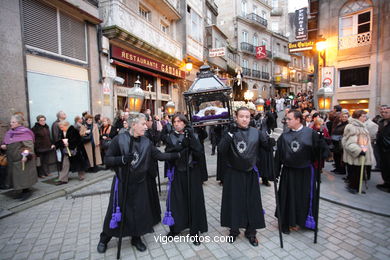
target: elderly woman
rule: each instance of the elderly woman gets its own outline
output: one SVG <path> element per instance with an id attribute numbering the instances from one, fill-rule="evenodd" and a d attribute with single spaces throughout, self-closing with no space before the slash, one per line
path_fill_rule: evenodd
<path id="1" fill-rule="evenodd" d="M 86 121 L 85 122 L 85 128 L 80 131 L 80 134 L 83 140 L 84 145 L 92 172 L 96 172 L 99 168 L 97 166 L 102 164 L 102 160 L 100 150 L 100 137 L 98 125 L 93 123 L 93 116 L 89 114 L 85 116 Z"/>
<path id="2" fill-rule="evenodd" d="M 85 171 L 89 166 L 84 148 L 81 138 L 78 131 L 67 121 L 60 121 L 58 125 L 60 129 L 60 138 L 55 144 L 57 148 L 61 150 L 62 154 L 62 168 L 59 176 L 59 180 L 56 185 L 68 184 L 69 174 L 70 171 L 74 172 L 77 171 L 80 180 L 83 180 L 84 178 Z"/>
<path id="3" fill-rule="evenodd" d="M 102 120 L 102 125 L 100 129 L 100 140 L 102 151 L 101 149 L 102 155 L 103 158 L 104 156 L 104 154 L 107 149 L 108 149 L 109 145 L 111 142 L 112 138 L 114 138 L 117 133 L 117 132 L 113 126 L 111 125 L 111 121 L 109 118 L 105 117 Z"/>
<path id="4" fill-rule="evenodd" d="M 352 114 L 352 118 L 349 119 L 349 124 L 345 127 L 343 136 L 342 140 L 343 152 L 343 160 L 347 167 L 348 178 L 349 182 L 347 187 L 348 191 L 354 194 L 358 192 L 360 180 L 360 174 L 362 162 L 364 160 L 365 169 L 363 170 L 367 171 L 374 161 L 373 150 L 371 146 L 370 136 L 369 132 L 365 126 L 364 123 L 367 117 L 367 113 L 363 110 L 357 110 Z"/>
<path id="5" fill-rule="evenodd" d="M 346 173 L 345 166 L 342 160 L 343 155 L 343 151 L 341 143 L 341 140 L 343 136 L 346 125 L 347 127 L 349 117 L 349 113 L 348 112 L 344 112 L 340 115 L 340 119 L 339 121 L 334 127 L 332 130 L 331 139 L 334 147 L 333 152 L 333 156 L 335 163 L 335 169 L 331 171 L 336 174 L 340 174 L 344 175 Z"/>
<path id="6" fill-rule="evenodd" d="M 8 176 L 11 186 L 16 190 L 20 190 L 22 191 L 17 198 L 23 201 L 27 199 L 31 196 L 31 192 L 30 187 L 37 182 L 37 177 L 36 164 L 34 158 L 35 153 L 34 150 L 34 133 L 29 129 L 23 126 L 23 117 L 17 113 L 16 115 L 12 116 L 10 122 L 11 129 L 5 135 L 1 148 L 6 151 L 8 162 Z"/>
<path id="7" fill-rule="evenodd" d="M 42 115 L 37 115 L 37 121 L 34 126 L 31 130 L 32 130 L 35 136 L 35 152 L 37 156 L 37 160 L 39 157 L 40 164 L 37 168 L 38 172 L 38 177 L 42 178 L 50 175 L 49 172 L 49 166 L 50 154 L 55 147 L 51 142 L 50 135 L 49 127 L 46 123 L 46 117 Z"/>

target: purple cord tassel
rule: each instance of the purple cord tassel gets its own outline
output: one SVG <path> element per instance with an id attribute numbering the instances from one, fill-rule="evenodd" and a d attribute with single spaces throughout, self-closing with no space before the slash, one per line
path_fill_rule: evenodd
<path id="1" fill-rule="evenodd" d="M 174 219 L 170 210 L 170 206 L 171 188 L 171 184 L 174 178 L 174 167 L 170 168 L 169 167 L 167 171 L 168 183 L 168 194 L 166 204 L 167 210 L 162 221 L 163 224 L 168 226 L 172 226 L 175 224 Z"/>
<path id="2" fill-rule="evenodd" d="M 310 165 L 311 171 L 311 179 L 310 196 L 310 203 L 308 215 L 305 223 L 305 227 L 309 228 L 310 229 L 315 229 L 316 225 L 316 223 L 312 213 L 313 196 L 314 188 L 314 169 L 313 165 Z"/>
<path id="3" fill-rule="evenodd" d="M 118 192 L 118 183 L 119 181 L 117 177 L 114 178 L 116 178 L 115 182 L 114 191 L 113 206 L 113 210 L 112 217 L 110 221 L 109 228 L 112 229 L 118 228 L 119 225 L 117 224 L 121 221 L 122 217 L 122 216 L 119 205 Z"/>

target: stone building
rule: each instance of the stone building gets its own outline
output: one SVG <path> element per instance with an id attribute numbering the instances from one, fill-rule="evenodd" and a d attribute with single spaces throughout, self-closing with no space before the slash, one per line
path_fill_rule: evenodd
<path id="1" fill-rule="evenodd" d="M 356 109 L 366 109 L 372 117 L 377 111 L 377 107 L 382 104 L 390 104 L 390 89 L 389 85 L 390 75 L 390 1 L 382 0 L 342 0 L 338 1 L 320 0 L 318 4 L 318 37 L 326 40 L 326 48 L 319 58 L 319 69 L 326 67 L 326 71 L 331 73 L 327 75 L 319 75 L 318 88 L 327 87 L 330 81 L 334 82 L 326 90 L 332 98 L 332 105 L 338 104 L 352 111 Z"/>
<path id="2" fill-rule="evenodd" d="M 62 110 L 66 112 L 69 121 L 73 123 L 73 118 L 86 110 L 95 114 L 102 112 L 102 106 L 99 98 L 102 90 L 99 60 L 99 41 L 97 25 L 101 22 L 98 12 L 98 1 L 66 0 L 62 1 L 54 0 L 50 1 L 40 0 L 21 0 L 19 1 L 0 1 L 0 14 L 2 21 L 0 32 L 2 47 L 0 51 L 1 58 L 0 65 L 0 120 L 7 123 L 11 115 L 16 112 L 23 112 L 26 118 L 32 126 L 36 121 L 36 116 L 42 114 L 46 116 L 49 126 L 55 119 L 57 111 Z"/>

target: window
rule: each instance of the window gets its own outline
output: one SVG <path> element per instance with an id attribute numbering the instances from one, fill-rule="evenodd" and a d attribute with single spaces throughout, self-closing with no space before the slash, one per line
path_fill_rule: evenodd
<path id="1" fill-rule="evenodd" d="M 274 8 L 278 8 L 278 6 L 279 0 L 272 0 L 272 7 Z"/>
<path id="2" fill-rule="evenodd" d="M 279 31 L 279 26 L 278 22 L 272 22 L 272 31 L 277 32 Z"/>
<path id="3" fill-rule="evenodd" d="M 221 44 L 223 43 L 217 38 L 215 38 L 215 44 L 214 48 L 216 48 L 225 47 Z"/>
<path id="4" fill-rule="evenodd" d="M 144 7 L 140 5 L 139 8 L 139 12 L 140 16 L 144 18 L 145 20 L 150 21 L 151 21 L 151 12 L 147 9 Z"/>
<path id="5" fill-rule="evenodd" d="M 202 20 L 200 16 L 194 11 L 192 10 L 190 6 L 189 5 L 187 9 L 190 14 L 191 23 L 190 24 L 190 36 L 195 40 L 199 42 L 202 42 L 202 33 L 203 35 L 202 26 Z"/>
<path id="6" fill-rule="evenodd" d="M 280 52 L 281 48 L 281 47 L 280 43 L 277 43 L 277 52 Z"/>
<path id="7" fill-rule="evenodd" d="M 212 15 L 211 10 L 207 9 L 206 14 L 206 24 L 209 25 L 213 24 L 212 19 Z"/>
<path id="8" fill-rule="evenodd" d="M 169 26 L 163 22 L 160 23 L 161 31 L 167 34 L 169 33 Z"/>
<path id="9" fill-rule="evenodd" d="M 242 41 L 248 43 L 248 32 L 244 31 L 242 31 Z"/>
<path id="10" fill-rule="evenodd" d="M 302 80 L 302 76 L 301 73 L 297 73 L 298 77 L 298 81 L 301 81 Z"/>
<path id="11" fill-rule="evenodd" d="M 340 87 L 349 87 L 354 85 L 359 86 L 364 85 L 368 85 L 369 83 L 369 67 L 367 66 L 365 67 L 356 68 L 348 69 L 341 69 L 340 72 Z"/>
<path id="12" fill-rule="evenodd" d="M 340 18 L 340 32 L 339 30 L 340 37 L 343 37 L 352 35 L 359 34 L 371 31 L 371 11 L 369 11 L 349 16 Z"/>
<path id="13" fill-rule="evenodd" d="M 262 11 L 262 17 L 265 19 L 267 19 L 267 15 L 265 11 Z"/>
<path id="14" fill-rule="evenodd" d="M 241 12 L 242 16 L 246 16 L 247 14 L 247 2 L 244 0 L 241 2 Z"/>
<path id="15" fill-rule="evenodd" d="M 169 94 L 169 81 L 162 79 L 161 80 L 161 93 L 164 94 Z"/>
<path id="16" fill-rule="evenodd" d="M 257 44 L 259 44 L 257 35 L 255 34 L 253 37 L 253 44 L 255 47 L 260 45 Z"/>
<path id="17" fill-rule="evenodd" d="M 248 68 L 249 66 L 248 65 L 248 61 L 244 59 L 243 59 L 242 63 L 242 67 L 244 68 Z"/>
<path id="18" fill-rule="evenodd" d="M 294 57 L 293 60 L 293 66 L 298 66 L 297 58 Z"/>
<path id="19" fill-rule="evenodd" d="M 256 14 L 257 14 L 257 6 L 255 4 L 253 7 L 253 13 Z"/>
<path id="20" fill-rule="evenodd" d="M 306 57 L 304 56 L 302 56 L 302 65 L 305 69 L 306 65 Z"/>
<path id="21" fill-rule="evenodd" d="M 38 1 L 26 0 L 21 2 L 23 3 L 23 33 L 27 47 L 30 47 L 62 56 L 65 56 L 80 61 L 87 62 L 86 47 L 85 23 L 70 16 L 60 11 L 56 8 L 42 3 Z"/>
<path id="22" fill-rule="evenodd" d="M 258 63 L 255 62 L 253 65 L 253 70 L 258 70 Z"/>
<path id="23" fill-rule="evenodd" d="M 284 53 L 288 53 L 287 48 L 287 46 L 283 46 Z"/>
<path id="24" fill-rule="evenodd" d="M 266 65 L 262 65 L 262 71 L 264 72 L 268 72 L 268 66 Z"/>

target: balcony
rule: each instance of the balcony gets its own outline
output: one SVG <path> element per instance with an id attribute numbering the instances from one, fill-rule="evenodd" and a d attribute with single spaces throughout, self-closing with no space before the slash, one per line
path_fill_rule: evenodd
<path id="1" fill-rule="evenodd" d="M 210 9 L 211 7 L 212 12 L 217 16 L 218 16 L 218 6 L 216 5 L 214 0 L 206 0 L 206 4 Z"/>
<path id="2" fill-rule="evenodd" d="M 280 60 L 286 62 L 291 62 L 291 56 L 289 54 L 281 53 L 283 52 L 274 51 L 273 56 L 274 60 Z"/>
<path id="3" fill-rule="evenodd" d="M 364 32 L 366 33 L 357 34 L 339 38 L 339 49 L 346 49 L 353 48 L 370 45 L 371 43 L 371 32 Z"/>
<path id="4" fill-rule="evenodd" d="M 176 62 L 170 59 L 182 60 L 182 45 L 164 33 L 158 28 L 154 27 L 151 23 L 141 18 L 138 13 L 128 7 L 119 0 L 101 2 L 100 11 L 100 16 L 103 21 L 102 25 L 103 29 L 104 35 L 111 39 L 119 39 L 124 43 L 143 50 L 147 49 L 150 53 L 171 62 Z"/>
<path id="5" fill-rule="evenodd" d="M 243 51 L 247 52 L 251 54 L 255 54 L 256 50 L 256 48 L 251 44 L 246 42 L 242 42 L 240 43 L 241 51 Z"/>
<path id="6" fill-rule="evenodd" d="M 248 68 L 242 68 L 242 74 L 247 76 L 251 76 L 251 70 Z"/>
<path id="7" fill-rule="evenodd" d="M 265 80 L 269 80 L 270 78 L 269 73 L 267 72 L 262 72 L 261 74 L 261 78 Z"/>
<path id="8" fill-rule="evenodd" d="M 263 18 L 256 14 L 252 13 L 247 15 L 246 14 L 246 19 L 250 20 L 251 22 L 261 26 L 261 27 L 266 28 L 267 28 L 267 24 L 268 24 L 266 19 Z"/>
<path id="9" fill-rule="evenodd" d="M 268 50 L 266 50 L 267 59 L 268 58 L 272 58 L 272 52 Z"/>
<path id="10" fill-rule="evenodd" d="M 271 15 L 272 16 L 282 16 L 283 14 L 283 9 L 280 7 L 275 7 L 277 8 L 272 8 Z"/>
<path id="11" fill-rule="evenodd" d="M 256 70 L 252 70 L 252 76 L 257 78 L 261 78 L 261 71 Z"/>
<path id="12" fill-rule="evenodd" d="M 169 19 L 175 20 L 179 20 L 182 18 L 180 14 L 179 7 L 180 9 L 179 0 L 144 0 L 146 1 L 158 10 L 160 10 L 158 11 Z"/>
<path id="13" fill-rule="evenodd" d="M 235 71 L 236 68 L 240 67 L 240 65 L 230 57 L 229 56 L 228 54 L 226 61 L 228 69 L 232 69 L 230 70 Z"/>

